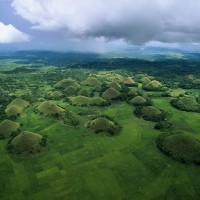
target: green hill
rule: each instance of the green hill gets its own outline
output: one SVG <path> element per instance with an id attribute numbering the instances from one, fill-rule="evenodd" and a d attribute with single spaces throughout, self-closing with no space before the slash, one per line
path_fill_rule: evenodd
<path id="1" fill-rule="evenodd" d="M 162 134 L 158 136 L 157 143 L 158 148 L 162 151 L 168 155 L 172 158 L 180 162 L 189 163 L 194 163 L 199 165 L 200 163 L 200 144 L 199 140 L 196 139 L 189 135 L 187 135 L 183 133 L 162 133 Z"/>
<path id="2" fill-rule="evenodd" d="M 93 130 L 97 133 L 102 132 L 107 133 L 113 135 L 119 133 L 121 130 L 120 126 L 116 123 L 108 119 L 103 117 L 100 117 L 90 121 L 87 125 L 88 128 L 95 129 Z"/>
<path id="3" fill-rule="evenodd" d="M 9 138 L 14 135 L 15 135 L 20 132 L 20 125 L 17 123 L 10 120 L 6 120 L 8 119 L 5 120 L 0 123 L 0 138 L 7 139 L 5 138 Z"/>
<path id="4" fill-rule="evenodd" d="M 127 77 L 129 78 L 124 79 L 123 83 L 128 86 L 135 85 L 136 83 L 131 77 Z"/>
<path id="5" fill-rule="evenodd" d="M 112 100 L 110 99 L 115 99 L 120 96 L 120 92 L 114 88 L 108 88 L 104 93 L 103 91 L 102 97 L 105 99 Z"/>
<path id="6" fill-rule="evenodd" d="M 84 96 L 76 96 L 74 97 L 70 97 L 69 100 L 70 104 L 74 105 L 75 106 L 102 106 L 107 105 L 107 104 L 106 100 L 105 100 L 100 97 L 91 97 L 91 98 Z"/>
<path id="7" fill-rule="evenodd" d="M 143 89 L 146 90 L 153 91 L 157 91 L 162 90 L 162 84 L 158 81 L 154 80 L 152 81 L 147 84 L 143 85 Z"/>
<path id="8" fill-rule="evenodd" d="M 29 103 L 26 101 L 19 98 L 17 98 L 13 100 L 7 107 L 5 111 L 5 113 L 6 113 L 8 117 L 22 115 L 27 107 L 29 106 Z"/>
<path id="9" fill-rule="evenodd" d="M 71 78 L 66 78 L 68 79 L 64 79 L 55 84 L 55 86 L 53 87 L 58 88 L 65 89 L 70 86 L 73 86 L 75 88 L 79 88 L 80 86 L 77 82 L 77 81 Z"/>
<path id="10" fill-rule="evenodd" d="M 23 109 L 27 108 L 29 105 L 30 104 L 26 101 L 20 98 L 17 98 L 13 100 L 7 107 L 13 106 L 17 106 Z"/>
<path id="11" fill-rule="evenodd" d="M 84 85 L 91 86 L 93 87 L 102 85 L 101 84 L 101 83 L 97 78 L 93 77 L 89 77 L 81 83 Z"/>
<path id="12" fill-rule="evenodd" d="M 57 116 L 55 115 L 59 116 L 62 115 L 62 114 L 64 111 L 65 110 L 60 107 L 48 101 L 45 101 L 41 103 L 36 109 L 37 112 L 46 116 Z"/>
<path id="13" fill-rule="evenodd" d="M 110 88 L 114 88 L 119 91 L 121 91 L 122 88 L 121 87 L 119 83 L 115 82 L 110 82 L 110 84 L 109 82 L 107 86 Z"/>
<path id="14" fill-rule="evenodd" d="M 70 96 L 76 95 L 77 91 L 77 88 L 73 86 L 70 86 L 65 89 L 65 94 L 69 96 Z"/>
<path id="15" fill-rule="evenodd" d="M 136 92 L 135 89 L 132 88 L 128 93 L 128 94 L 130 97 L 134 97 L 138 96 L 137 90 Z"/>
<path id="16" fill-rule="evenodd" d="M 140 96 L 135 96 L 137 97 L 132 98 L 130 101 L 131 104 L 136 106 L 140 105 L 144 105 L 148 102 L 147 101 L 144 97 Z"/>
<path id="17" fill-rule="evenodd" d="M 54 99 L 59 99 L 64 95 L 59 91 L 53 91 L 55 92 L 51 93 L 51 97 Z"/>
<path id="18" fill-rule="evenodd" d="M 91 90 L 89 89 L 84 88 L 82 89 L 78 92 L 80 96 L 84 96 L 89 97 L 91 94 Z"/>
<path id="19" fill-rule="evenodd" d="M 24 131 L 18 135 L 11 141 L 9 149 L 10 149 L 10 152 L 15 154 L 22 155 L 29 155 L 40 154 L 46 145 L 46 139 L 44 139 L 41 135 L 34 133 L 26 131 Z"/>
<path id="20" fill-rule="evenodd" d="M 200 102 L 199 104 L 196 98 L 197 97 L 191 96 L 187 96 L 185 97 L 178 97 L 177 99 L 173 99 L 171 102 L 172 105 L 178 109 L 181 110 L 185 111 L 200 112 Z"/>
<path id="21" fill-rule="evenodd" d="M 152 81 L 147 77 L 143 77 L 143 79 L 142 77 L 140 81 L 143 82 L 141 83 L 145 85 L 146 84 L 150 83 Z"/>
<path id="22" fill-rule="evenodd" d="M 166 117 L 167 113 L 163 111 L 162 111 L 157 108 L 153 106 L 139 106 L 135 108 L 134 113 L 135 113 L 137 117 L 142 118 L 148 121 L 160 121 L 164 120 L 167 116 Z"/>

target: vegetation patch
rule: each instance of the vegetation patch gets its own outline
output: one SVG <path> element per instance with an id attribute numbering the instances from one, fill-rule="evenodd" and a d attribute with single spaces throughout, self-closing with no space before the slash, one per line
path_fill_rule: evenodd
<path id="1" fill-rule="evenodd" d="M 147 100 L 143 97 L 141 96 L 137 96 L 133 98 L 128 102 L 131 104 L 135 106 L 139 106 L 146 105 L 147 104 Z"/>
<path id="2" fill-rule="evenodd" d="M 102 85 L 101 84 L 101 83 L 97 78 L 93 77 L 89 77 L 81 83 L 84 85 L 91 86 L 93 87 Z"/>
<path id="3" fill-rule="evenodd" d="M 120 94 L 120 92 L 114 88 L 109 88 L 104 92 L 103 92 L 102 96 L 105 100 L 106 99 L 110 100 L 119 98 Z"/>
<path id="4" fill-rule="evenodd" d="M 13 100 L 7 107 L 5 111 L 5 113 L 6 113 L 8 117 L 14 117 L 22 115 L 24 111 L 29 105 L 30 104 L 26 101 L 20 98 L 17 98 Z"/>
<path id="5" fill-rule="evenodd" d="M 70 86 L 72 86 L 76 88 L 79 88 L 80 86 L 75 79 L 69 78 L 65 79 L 64 79 L 55 84 L 55 86 L 53 87 L 60 89 L 65 89 Z"/>
<path id="6" fill-rule="evenodd" d="M 107 86 L 110 88 L 113 88 L 119 91 L 121 91 L 121 89 L 122 89 L 120 84 L 116 82 L 110 82 L 110 84 L 109 82 Z"/>
<path id="7" fill-rule="evenodd" d="M 73 86 L 70 86 L 65 89 L 65 93 L 67 96 L 71 96 L 76 95 L 77 91 L 77 88 Z"/>
<path id="8" fill-rule="evenodd" d="M 78 106 L 104 106 L 108 105 L 108 102 L 100 97 L 92 97 L 80 96 L 76 96 L 74 97 L 69 97 L 69 102 L 71 105 Z"/>
<path id="9" fill-rule="evenodd" d="M 13 100 L 7 107 L 13 106 L 17 106 L 23 109 L 27 108 L 29 105 L 30 104 L 26 101 L 20 98 L 17 98 Z"/>
<path id="10" fill-rule="evenodd" d="M 47 139 L 41 135 L 34 133 L 26 131 L 24 131 L 15 137 L 11 140 L 9 142 L 7 146 L 9 153 L 24 157 L 25 156 L 40 155 L 43 151 L 44 149 L 47 145 Z"/>
<path id="11" fill-rule="evenodd" d="M 124 78 L 123 82 L 125 85 L 130 86 L 136 86 L 137 84 L 131 77 L 129 77 L 125 79 Z"/>
<path id="12" fill-rule="evenodd" d="M 158 137 L 156 143 L 157 141 L 157 147 L 163 152 L 168 155 L 172 158 L 180 162 L 187 163 L 194 163 L 199 165 L 200 163 L 200 144 L 199 140 L 196 139 L 189 135 L 187 135 L 183 133 L 178 133 L 168 132 L 166 133 L 161 133 Z"/>
<path id="13" fill-rule="evenodd" d="M 140 81 L 143 85 L 145 85 L 151 82 L 151 80 L 147 77 L 142 77 Z"/>
<path id="14" fill-rule="evenodd" d="M 104 71 L 106 72 L 100 71 L 96 76 L 103 80 L 104 81 L 110 81 L 115 82 L 122 83 L 124 79 L 123 76 L 115 72 L 111 71 Z"/>
<path id="15" fill-rule="evenodd" d="M 142 118 L 148 121 L 162 121 L 166 119 L 167 119 L 168 115 L 168 113 L 163 110 L 161 110 L 153 106 L 139 106 L 135 108 L 134 112 L 137 117 Z"/>
<path id="16" fill-rule="evenodd" d="M 47 116 L 51 116 L 58 117 L 62 115 L 62 114 L 65 110 L 62 108 L 48 101 L 45 101 L 41 103 L 35 110 L 36 114 L 38 112 L 40 114 Z"/>
<path id="17" fill-rule="evenodd" d="M 200 112 L 200 103 L 198 102 L 196 97 L 192 96 L 188 96 L 184 97 L 179 97 L 176 99 L 171 100 L 171 102 L 172 106 L 173 106 L 178 109 L 180 110 L 187 111 L 196 112 Z"/>
<path id="18" fill-rule="evenodd" d="M 128 90 L 128 96 L 133 98 L 139 95 L 137 91 L 136 90 L 132 88 L 129 92 Z"/>
<path id="19" fill-rule="evenodd" d="M 168 121 L 162 121 L 158 122 L 155 126 L 155 129 L 163 131 L 170 131 L 174 129 L 175 128 L 174 124 Z"/>
<path id="20" fill-rule="evenodd" d="M 79 117 L 73 113 L 74 112 L 68 111 L 66 110 L 64 114 L 64 123 L 66 124 L 71 123 L 69 124 L 75 126 L 78 125 L 80 122 Z"/>
<path id="21" fill-rule="evenodd" d="M 145 90 L 152 91 L 159 91 L 163 90 L 162 85 L 159 81 L 154 80 L 152 81 L 147 84 L 143 85 L 143 89 Z"/>
<path id="22" fill-rule="evenodd" d="M 13 105 L 8 107 L 7 107 L 5 111 L 5 113 L 6 113 L 8 117 L 13 118 L 17 118 L 15 117 L 19 116 L 23 114 L 23 109 L 17 106 Z"/>
<path id="23" fill-rule="evenodd" d="M 60 91 L 53 91 L 55 92 L 51 93 L 51 96 L 52 98 L 57 100 L 61 98 L 63 95 Z"/>
<path id="24" fill-rule="evenodd" d="M 0 138 L 2 139 L 6 139 L 14 136 L 18 134 L 18 132 L 19 134 L 21 130 L 20 128 L 20 124 L 17 123 L 10 120 L 6 120 L 8 119 L 5 120 L 0 123 Z"/>
<path id="25" fill-rule="evenodd" d="M 118 134 L 121 130 L 122 129 L 120 125 L 112 120 L 110 117 L 106 116 L 103 116 L 99 117 L 95 119 L 94 119 L 87 123 L 86 127 L 93 129 L 95 132 L 96 133 L 101 133 L 99 132 L 106 133 L 112 135 Z"/>
<path id="26" fill-rule="evenodd" d="M 90 89 L 84 88 L 82 89 L 78 92 L 80 96 L 83 96 L 90 97 L 92 92 Z"/>

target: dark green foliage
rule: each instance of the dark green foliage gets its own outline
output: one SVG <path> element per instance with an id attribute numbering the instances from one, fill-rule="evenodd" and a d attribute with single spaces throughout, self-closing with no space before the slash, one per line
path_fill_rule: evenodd
<path id="1" fill-rule="evenodd" d="M 200 163 L 200 142 L 196 139 L 191 136 L 187 135 L 186 135 L 183 133 L 164 132 L 159 135 L 156 141 L 157 147 L 163 152 L 172 158 L 180 162 L 187 163 L 194 163 L 199 165 Z"/>
<path id="2" fill-rule="evenodd" d="M 187 111 L 196 112 L 200 112 L 200 104 L 195 97 L 191 96 L 187 97 L 189 96 L 185 97 L 179 97 L 176 99 L 171 100 L 171 105 L 180 110 Z"/>
<path id="3" fill-rule="evenodd" d="M 95 117 L 88 123 L 88 127 L 94 129 L 95 133 L 99 133 L 103 132 L 104 133 L 108 133 L 110 135 L 115 135 L 121 132 L 122 128 L 122 126 L 112 118 L 110 116 L 106 115 L 101 115 L 97 117 Z"/>
<path id="4" fill-rule="evenodd" d="M 170 122 L 166 121 L 162 121 L 158 122 L 155 126 L 155 130 L 156 129 L 163 131 L 167 131 L 172 130 L 174 129 L 174 125 Z"/>
<path id="5" fill-rule="evenodd" d="M 65 111 L 65 119 L 66 117 L 69 121 L 70 119 L 71 124 L 75 126 L 78 125 L 79 125 L 80 121 L 77 116 L 76 116 L 70 111 Z"/>
<path id="6" fill-rule="evenodd" d="M 48 146 L 47 145 L 47 136 L 43 136 L 45 137 L 42 137 L 40 145 L 44 147 Z"/>
<path id="7" fill-rule="evenodd" d="M 195 82 L 196 81 L 187 80 L 189 79 L 183 78 L 185 79 L 181 79 L 179 84 L 179 88 L 180 87 L 184 89 L 200 89 L 200 84 Z"/>
<path id="8" fill-rule="evenodd" d="M 164 92 L 161 94 L 161 97 L 171 97 L 171 96 L 170 92 L 166 92 L 168 91 Z"/>
<path id="9" fill-rule="evenodd" d="M 143 106 L 137 106 L 134 110 L 134 114 L 139 118 L 143 118 L 145 120 L 149 121 L 153 121 L 157 122 L 165 120 L 169 118 L 170 117 L 170 113 L 167 112 L 163 110 L 158 110 L 157 108 L 150 106 L 147 107 Z"/>

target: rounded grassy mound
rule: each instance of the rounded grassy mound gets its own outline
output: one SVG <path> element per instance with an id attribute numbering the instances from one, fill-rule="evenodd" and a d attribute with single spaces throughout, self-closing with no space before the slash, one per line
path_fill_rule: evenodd
<path id="1" fill-rule="evenodd" d="M 178 109 L 181 110 L 185 111 L 200 112 L 200 105 L 197 100 L 196 97 L 190 96 L 186 96 L 188 97 L 180 97 L 176 99 L 173 99 L 171 102 L 172 105 Z"/>
<path id="2" fill-rule="evenodd" d="M 114 88 L 119 91 L 121 91 L 122 88 L 121 87 L 119 83 L 115 82 L 112 82 L 107 85 L 109 88 Z"/>
<path id="3" fill-rule="evenodd" d="M 53 91 L 55 92 L 51 93 L 51 97 L 54 99 L 59 99 L 64 95 L 59 91 Z"/>
<path id="4" fill-rule="evenodd" d="M 78 106 L 89 106 L 91 102 L 91 99 L 89 97 L 81 96 L 74 96 L 76 97 L 71 97 L 69 98 L 69 102 L 71 105 Z"/>
<path id="5" fill-rule="evenodd" d="M 45 101 L 41 103 L 36 109 L 37 112 L 46 116 L 58 116 L 62 115 L 62 114 L 64 111 L 65 110 L 60 107 L 48 101 Z"/>
<path id="6" fill-rule="evenodd" d="M 89 97 L 91 94 L 91 90 L 84 88 L 80 90 L 79 93 L 80 96 L 84 96 Z"/>
<path id="7" fill-rule="evenodd" d="M 84 96 L 74 96 L 76 97 L 71 97 L 69 98 L 69 102 L 71 105 L 78 106 L 102 106 L 107 105 L 107 104 L 106 100 L 105 100 L 100 97 L 91 97 L 91 98 Z"/>
<path id="8" fill-rule="evenodd" d="M 148 107 L 143 107 L 142 112 L 143 112 L 143 116 L 148 115 L 146 116 L 150 115 L 154 116 L 162 114 L 161 113 L 161 112 L 158 108 L 151 106 L 146 106 Z"/>
<path id="9" fill-rule="evenodd" d="M 101 83 L 97 78 L 93 77 L 89 77 L 81 83 L 84 85 L 91 86 L 93 87 L 102 85 L 101 84 Z"/>
<path id="10" fill-rule="evenodd" d="M 53 87 L 58 88 L 65 89 L 70 86 L 72 86 L 76 88 L 79 88 L 80 86 L 77 82 L 77 81 L 71 78 L 66 78 L 68 79 L 64 79 L 55 84 L 55 86 Z"/>
<path id="11" fill-rule="evenodd" d="M 124 78 L 120 74 L 110 71 L 111 72 L 107 72 L 109 71 L 103 72 L 104 71 L 100 72 L 97 74 L 97 77 L 102 79 L 104 81 L 110 81 L 115 82 L 122 83 Z"/>
<path id="12" fill-rule="evenodd" d="M 135 85 L 136 83 L 131 77 L 127 77 L 129 78 L 124 79 L 123 83 L 128 86 Z"/>
<path id="13" fill-rule="evenodd" d="M 194 163 L 199 165 L 200 163 L 200 142 L 196 139 L 189 135 L 187 135 L 183 133 L 162 133 L 157 139 L 157 145 L 160 150 L 171 157 L 172 158 L 180 162 L 187 163 Z"/>
<path id="14" fill-rule="evenodd" d="M 6 113 L 8 117 L 17 116 L 19 116 L 23 114 L 23 109 L 21 107 L 13 105 L 12 105 L 8 107 L 7 107 L 5 111 L 5 113 Z"/>
<path id="15" fill-rule="evenodd" d="M 24 131 L 18 135 L 9 143 L 9 147 L 8 147 L 9 152 L 14 154 L 23 155 L 40 154 L 43 150 L 46 145 L 46 138 L 45 138 L 38 134 L 26 131 Z"/>
<path id="16" fill-rule="evenodd" d="M 142 77 L 140 81 L 143 82 L 141 83 L 145 85 L 146 84 L 150 83 L 152 81 L 147 77 L 143 77 L 143 79 Z"/>
<path id="17" fill-rule="evenodd" d="M 130 104 L 137 106 L 145 105 L 147 102 L 147 101 L 144 97 L 140 96 L 138 96 L 134 97 L 134 98 L 130 100 Z"/>
<path id="18" fill-rule="evenodd" d="M 5 120 L 1 122 L 0 125 L 0 138 L 4 139 L 11 138 L 9 137 L 14 136 L 20 132 L 20 125 L 17 123 L 10 120 Z"/>
<path id="19" fill-rule="evenodd" d="M 90 121 L 87 125 L 87 127 L 95 130 L 95 133 L 103 132 L 106 133 L 113 135 L 119 133 L 121 130 L 121 128 L 117 123 L 110 120 L 104 117 L 101 117 L 94 119 Z"/>
<path id="20" fill-rule="evenodd" d="M 157 108 L 153 106 L 137 106 L 134 111 L 135 115 L 140 118 L 142 117 L 144 119 L 148 121 L 158 121 L 156 122 L 164 120 L 167 118 L 167 113 L 163 111 L 162 111 Z"/>
<path id="21" fill-rule="evenodd" d="M 104 93 L 103 91 L 102 97 L 105 99 L 109 99 L 109 100 L 118 98 L 120 96 L 120 92 L 114 88 L 108 88 Z"/>
<path id="22" fill-rule="evenodd" d="M 134 97 L 138 96 L 138 93 L 133 89 L 131 89 L 128 93 L 128 94 L 130 97 Z"/>
<path id="23" fill-rule="evenodd" d="M 65 89 L 65 93 L 69 96 L 71 96 L 76 95 L 77 91 L 77 87 L 76 89 L 74 86 L 70 86 Z"/>
<path id="24" fill-rule="evenodd" d="M 106 100 L 105 100 L 100 97 L 92 97 L 91 100 L 91 105 L 95 105 L 100 106 L 107 105 L 107 104 Z"/>
<path id="25" fill-rule="evenodd" d="M 162 90 L 162 84 L 158 81 L 154 80 L 150 82 L 149 83 L 144 85 L 143 88 L 143 89 L 151 91 L 157 91 Z"/>
<path id="26" fill-rule="evenodd" d="M 200 79 L 196 79 L 191 82 L 196 85 L 200 85 Z"/>
<path id="27" fill-rule="evenodd" d="M 5 112 L 9 118 L 10 117 L 15 116 L 15 117 L 23 114 L 24 110 L 29 106 L 29 103 L 26 101 L 20 98 L 17 98 L 13 100 L 7 107 L 5 111 Z"/>
<path id="28" fill-rule="evenodd" d="M 13 100 L 7 107 L 13 106 L 17 106 L 23 109 L 27 108 L 29 105 L 30 104 L 26 101 L 20 98 L 17 98 Z"/>

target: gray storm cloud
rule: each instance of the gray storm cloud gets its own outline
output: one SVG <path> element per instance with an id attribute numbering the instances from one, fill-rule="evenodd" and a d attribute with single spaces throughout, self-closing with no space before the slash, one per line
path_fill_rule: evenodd
<path id="1" fill-rule="evenodd" d="M 200 8 L 200 1 L 196 0 L 108 0 L 38 0 L 13 0 L 12 5 L 18 15 L 27 20 L 32 24 L 32 28 L 38 30 L 63 32 L 71 38 L 100 38 L 102 37 L 109 40 L 122 39 L 133 44 L 143 44 L 152 41 L 158 41 L 168 43 L 195 42 L 200 42 L 200 16 L 199 12 Z"/>

